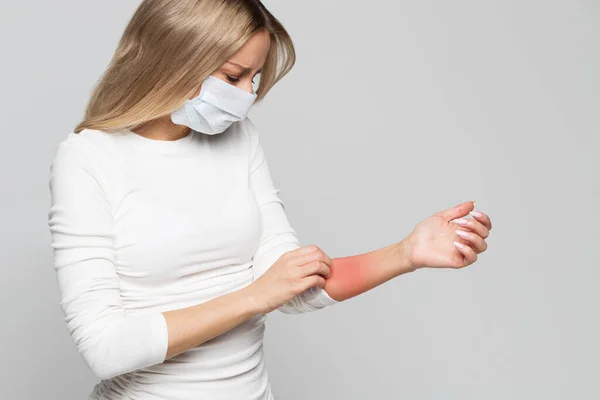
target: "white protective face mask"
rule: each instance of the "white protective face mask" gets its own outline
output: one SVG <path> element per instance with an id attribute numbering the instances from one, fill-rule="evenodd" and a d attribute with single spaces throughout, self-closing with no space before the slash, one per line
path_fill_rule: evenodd
<path id="1" fill-rule="evenodd" d="M 209 75 L 202 83 L 199 95 L 191 100 L 186 100 L 183 106 L 171 113 L 171 119 L 173 123 L 186 126 L 195 131 L 211 135 L 222 133 L 234 122 L 245 119 L 257 96 L 255 93 L 251 94 L 235 86 L 229 84 L 211 75 Z"/>

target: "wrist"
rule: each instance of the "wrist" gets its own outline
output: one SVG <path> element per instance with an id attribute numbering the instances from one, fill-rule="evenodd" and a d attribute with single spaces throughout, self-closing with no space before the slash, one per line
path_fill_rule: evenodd
<path id="1" fill-rule="evenodd" d="M 252 284 L 240 290 L 243 299 L 244 311 L 251 316 L 259 314 L 267 314 L 263 303 L 257 293 L 253 282 Z"/>
<path id="2" fill-rule="evenodd" d="M 396 262 L 398 273 L 398 275 L 405 273 L 410 272 L 416 271 L 420 267 L 414 263 L 411 258 L 411 239 L 409 235 L 408 237 L 399 242 L 394 245 L 396 257 Z"/>

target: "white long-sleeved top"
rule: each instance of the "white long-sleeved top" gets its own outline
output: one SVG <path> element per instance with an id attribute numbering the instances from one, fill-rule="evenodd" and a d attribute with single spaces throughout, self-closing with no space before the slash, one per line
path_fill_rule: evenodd
<path id="1" fill-rule="evenodd" d="M 167 360 L 168 329 L 162 312 L 196 305 L 245 287 L 262 274 L 284 253 L 300 247 L 295 232 L 289 224 L 279 192 L 274 184 L 257 132 L 248 118 L 217 135 L 207 135 L 193 131 L 180 140 L 166 141 L 150 139 L 126 130 L 115 133 L 93 130 L 71 133 L 60 143 L 51 166 L 50 181 L 51 205 L 48 218 L 62 308 L 69 333 L 86 363 L 101 380 L 92 390 L 89 399 L 183 400 L 200 399 L 273 400 L 263 356 L 264 314 L 256 315 L 230 331 Z M 312 287 L 278 309 L 286 313 L 310 312 L 337 303 L 322 288 Z"/>

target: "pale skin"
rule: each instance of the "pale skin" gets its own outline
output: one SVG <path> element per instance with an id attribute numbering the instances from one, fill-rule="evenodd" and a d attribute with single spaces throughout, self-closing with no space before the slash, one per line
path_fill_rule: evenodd
<path id="1" fill-rule="evenodd" d="M 463 268 L 474 263 L 480 254 L 487 249 L 486 239 L 492 227 L 490 218 L 484 213 L 474 210 L 475 203 L 469 201 L 434 214 L 419 223 L 409 235 L 401 241 L 367 253 L 332 259 L 316 245 L 305 246 L 284 254 L 261 276 L 249 286 L 195 306 L 163 312 L 168 328 L 168 343 L 167 360 L 232 329 L 255 315 L 269 313 L 309 288 L 315 286 L 321 287 L 335 300 L 342 301 L 368 291 L 400 275 L 423 268 Z M 270 44 L 269 33 L 265 30 L 258 32 L 232 57 L 211 75 L 249 92 L 253 92 L 253 79 L 260 71 L 265 62 Z M 189 134 L 190 128 L 174 124 L 168 116 L 150 122 L 134 133 L 156 140 L 177 140 Z M 200 90 L 199 86 L 190 98 L 196 97 Z"/>

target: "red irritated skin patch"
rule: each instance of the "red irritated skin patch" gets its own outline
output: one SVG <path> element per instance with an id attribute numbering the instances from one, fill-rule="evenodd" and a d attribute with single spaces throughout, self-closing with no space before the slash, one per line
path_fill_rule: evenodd
<path id="1" fill-rule="evenodd" d="M 362 254 L 337 258 L 332 258 L 331 272 L 330 276 L 326 281 L 324 289 L 334 300 L 341 301 L 356 296 L 369 290 L 395 277 L 404 272 L 408 272 L 410 268 L 403 266 L 396 246 L 388 246 L 388 247 Z"/>

